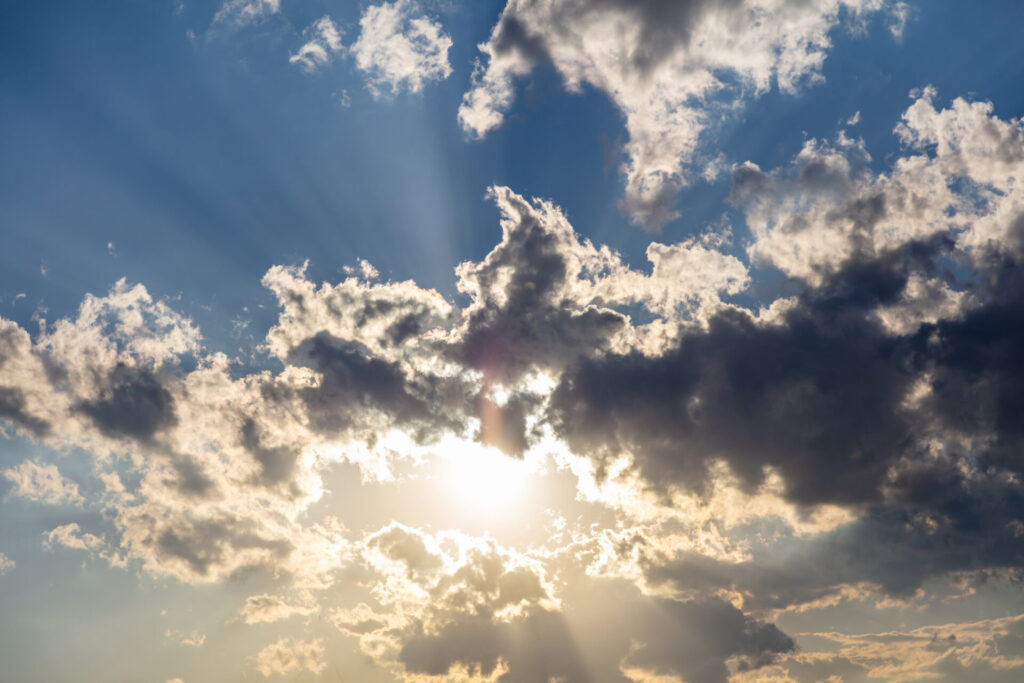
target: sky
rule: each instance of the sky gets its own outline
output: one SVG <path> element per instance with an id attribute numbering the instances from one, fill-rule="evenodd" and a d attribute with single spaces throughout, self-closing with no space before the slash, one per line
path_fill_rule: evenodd
<path id="1" fill-rule="evenodd" d="M 798 682 L 1020 681 L 1024 676 L 1024 51 L 1024 5 L 1014 0 L 967 3 L 950 0 L 174 0 L 90 2 L 11 0 L 0 7 L 0 681 L 197 683 L 208 681 Z"/>

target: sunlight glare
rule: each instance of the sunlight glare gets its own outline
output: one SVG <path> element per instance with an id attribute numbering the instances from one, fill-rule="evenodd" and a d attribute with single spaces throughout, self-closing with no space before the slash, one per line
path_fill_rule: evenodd
<path id="1" fill-rule="evenodd" d="M 442 476 L 452 502 L 467 511 L 476 514 L 507 514 L 523 504 L 527 492 L 527 486 L 531 473 L 531 467 L 528 461 L 507 455 L 495 448 L 468 441 L 449 440 L 442 451 Z"/>

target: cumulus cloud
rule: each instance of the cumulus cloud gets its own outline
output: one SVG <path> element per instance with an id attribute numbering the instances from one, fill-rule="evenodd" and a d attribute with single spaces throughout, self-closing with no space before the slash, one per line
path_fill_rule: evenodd
<path id="1" fill-rule="evenodd" d="M 367 6 L 360 20 L 360 35 L 350 49 L 357 67 L 366 74 L 368 89 L 376 96 L 381 96 L 383 88 L 388 88 L 393 95 L 405 90 L 415 93 L 431 82 L 446 79 L 452 71 L 448 58 L 448 51 L 452 44 L 450 37 L 445 33 L 441 24 L 425 15 L 417 0 L 397 0 L 393 2 Z"/>
<path id="2" fill-rule="evenodd" d="M 588 578 L 574 554 L 568 553 L 555 563 L 561 576 L 556 581 L 543 569 L 553 558 L 536 557 L 499 546 L 492 541 L 450 532 L 433 535 L 393 524 L 366 538 L 364 559 L 377 577 L 373 596 L 385 609 L 380 613 L 364 605 L 334 615 L 338 628 L 359 637 L 364 651 L 385 665 L 397 661 L 411 679 L 423 675 L 456 678 L 475 675 L 500 680 L 626 680 L 626 670 L 642 676 L 673 675 L 700 681 L 725 681 L 729 666 L 758 667 L 793 649 L 793 641 L 772 625 L 753 619 L 722 600 L 681 601 L 644 596 L 626 581 Z M 606 624 L 598 632 L 582 625 Z"/>
<path id="3" fill-rule="evenodd" d="M 751 230 L 746 252 L 726 253 L 726 235 L 710 233 L 647 248 L 647 267 L 631 267 L 618 252 L 579 236 L 558 206 L 498 186 L 489 192 L 501 215 L 492 251 L 455 269 L 456 301 L 409 281 L 389 281 L 363 262 L 333 283 L 313 283 L 304 266 L 275 266 L 262 279 L 280 309 L 263 345 L 273 365 L 248 372 L 206 349 L 194 324 L 140 287 L 119 282 L 104 296 L 88 296 L 74 317 L 43 324 L 35 336 L 10 321 L 0 321 L 0 386 L 6 389 L 5 428 L 55 448 L 88 451 L 98 486 L 73 490 L 55 469 L 28 462 L 4 472 L 17 489 L 63 500 L 102 488 L 98 500 L 79 501 L 104 511 L 103 539 L 69 523 L 46 533 L 48 547 L 73 547 L 182 582 L 216 582 L 259 569 L 282 583 L 240 606 L 238 620 L 257 624 L 316 614 L 350 637 L 376 662 L 408 676 L 641 679 L 669 676 L 711 681 L 766 667 L 817 666 L 792 654 L 793 640 L 770 622 L 775 615 L 869 595 L 908 599 L 930 579 L 962 572 L 1019 572 L 1024 563 L 1021 339 L 1024 316 L 1024 205 L 1018 195 L 1024 144 L 1020 121 L 998 119 L 987 104 L 957 100 L 944 109 L 928 89 L 916 95 L 896 131 L 905 148 L 886 171 L 873 170 L 864 144 L 839 134 L 834 142 L 810 141 L 791 164 L 768 172 L 746 163 L 735 168 L 733 198 Z M 575 477 L 581 504 L 605 506 L 601 525 L 566 522 L 546 542 L 523 549 L 456 532 L 393 523 L 369 532 L 328 517 L 310 521 L 332 466 L 348 461 L 367 479 L 388 480 L 401 465 L 414 472 L 436 449 L 476 440 L 517 457 L 541 459 Z M 319 671 L 323 664 L 320 641 L 282 640 L 269 646 L 252 660 L 261 673 Z M 754 311 L 739 304 L 751 280 L 749 259 L 783 271 L 793 294 Z M 347 603 L 320 605 L 317 592 L 329 589 L 342 571 L 360 577 Z M 600 634 L 580 624 L 612 624 Z"/>
<path id="4" fill-rule="evenodd" d="M 16 567 L 16 563 L 12 560 L 2 553 L 0 553 L 0 576 L 10 571 Z"/>
<path id="5" fill-rule="evenodd" d="M 774 84 L 790 93 L 803 83 L 821 80 L 821 68 L 831 43 L 828 33 L 844 19 L 857 23 L 886 4 L 881 0 L 830 0 L 814 1 L 738 0 L 727 2 L 585 2 L 566 0 L 539 3 L 522 0 L 509 0 L 487 42 L 479 46 L 486 60 L 475 71 L 472 88 L 465 94 L 458 116 L 463 129 L 480 138 L 501 124 L 514 99 L 516 82 L 538 67 L 549 63 L 559 72 L 571 92 L 589 85 L 607 94 L 625 116 L 629 139 L 625 147 L 626 194 L 621 204 L 637 223 L 654 230 L 679 215 L 673 205 L 674 193 L 689 180 L 702 134 L 719 114 L 735 107 L 745 96 L 762 94 Z"/>
<path id="6" fill-rule="evenodd" d="M 290 63 L 297 64 L 308 73 L 316 70 L 329 64 L 335 56 L 342 52 L 343 47 L 341 40 L 342 32 L 328 15 L 324 15 L 305 30 L 304 34 L 307 40 L 289 59 Z"/>
<path id="7" fill-rule="evenodd" d="M 787 274 L 816 284 L 851 259 L 875 258 L 904 244 L 941 235 L 957 241 L 959 247 L 974 259 L 986 260 L 994 253 L 1017 250 L 1020 246 L 1017 219 L 1023 207 L 1019 182 L 1024 156 L 1024 127 L 1020 120 L 1002 120 L 992 115 L 992 104 L 955 99 L 949 108 L 941 110 L 935 106 L 936 91 L 927 87 L 914 99 L 895 131 L 909 153 L 896 159 L 890 172 L 874 173 L 869 165 L 871 158 L 862 141 L 851 139 L 841 132 L 833 143 L 809 139 L 791 166 L 766 172 L 749 162 L 734 169 L 733 200 L 743 209 L 754 239 L 749 249 L 751 258 L 776 266 Z"/>
<path id="8" fill-rule="evenodd" d="M 939 112 L 929 91 L 911 105 L 898 132 L 914 153 L 894 164 L 903 188 L 926 186 L 895 206 L 920 206 L 942 224 L 888 232 L 876 245 L 858 237 L 873 216 L 862 196 L 888 190 L 888 175 L 870 173 L 862 144 L 841 138 L 832 149 L 810 142 L 791 172 L 738 167 L 734 193 L 755 235 L 750 254 L 766 256 L 802 282 L 802 291 L 762 316 L 728 302 L 750 283 L 746 263 L 722 251 L 716 234 L 648 248 L 649 270 L 631 269 L 615 251 L 579 237 L 557 206 L 495 187 L 491 194 L 501 213 L 500 240 L 482 260 L 459 265 L 455 280 L 467 303 L 460 308 L 412 282 L 386 282 L 366 263 L 336 285 L 311 283 L 302 267 L 274 267 L 263 279 L 282 307 L 265 345 L 283 369 L 238 376 L 229 372 L 227 358 L 203 354 L 198 329 L 139 287 L 119 282 L 107 297 L 87 297 L 77 317 L 46 326 L 36 341 L 13 323 L 5 323 L 5 384 L 23 395 L 22 408 L 6 421 L 33 438 L 88 447 L 103 459 L 127 452 L 142 478 L 133 492 L 111 490 L 118 501 L 114 523 L 128 557 L 152 572 L 190 581 L 214 581 L 255 566 L 316 583 L 323 562 L 303 555 L 307 543 L 328 555 L 346 546 L 342 530 L 333 526 L 303 527 L 299 516 L 323 495 L 322 471 L 334 460 L 349 459 L 374 477 L 386 477 L 395 452 L 381 436 L 399 432 L 413 448 L 437 443 L 444 435 L 473 438 L 519 456 L 546 437 L 564 441 L 571 453 L 593 462 L 596 483 L 626 461 L 636 484 L 668 497 L 707 492 L 721 463 L 749 495 L 777 479 L 781 497 L 798 506 L 871 506 L 880 513 L 857 527 L 864 533 L 893 533 L 876 520 L 910 518 L 956 531 L 967 519 L 951 515 L 955 500 L 976 500 L 987 487 L 1016 496 L 1008 473 L 1019 472 L 1013 344 L 1019 285 L 1013 250 L 1012 229 L 1019 122 L 999 122 L 985 106 L 958 102 Z M 989 202 L 970 202 L 971 227 L 947 211 L 934 212 L 912 196 L 954 192 L 964 172 Z M 832 253 L 774 252 L 764 246 L 778 231 L 807 233 L 808 244 L 837 245 Z M 992 278 L 967 288 L 942 269 L 940 260 L 962 253 Z M 1016 563 L 1016 543 L 1000 556 L 977 538 L 978 560 L 933 571 Z M 857 580 L 899 589 L 869 566 L 856 575 L 839 574 L 820 590 Z M 945 493 L 919 494 L 924 480 L 946 481 Z M 787 210 L 807 221 L 781 229 Z M 196 368 L 182 371 L 181 355 L 196 357 Z M 956 397 L 975 396 L 965 411 Z M 992 476 L 971 466 L 997 467 Z"/>
<path id="9" fill-rule="evenodd" d="M 35 501 L 53 505 L 67 504 L 77 505 L 83 502 L 77 483 L 68 479 L 61 474 L 55 465 L 45 465 L 32 461 L 26 461 L 15 467 L 4 470 L 2 475 L 13 484 L 13 495 Z"/>

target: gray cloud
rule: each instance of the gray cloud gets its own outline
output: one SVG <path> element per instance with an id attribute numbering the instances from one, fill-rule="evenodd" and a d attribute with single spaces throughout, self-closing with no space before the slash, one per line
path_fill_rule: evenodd
<path id="1" fill-rule="evenodd" d="M 612 588 L 614 616 L 601 637 L 603 650 L 581 650 L 581 638 L 587 646 L 589 636 L 573 631 L 572 611 L 566 616 L 543 609 L 512 623 L 496 623 L 476 615 L 459 619 L 443 627 L 437 634 L 416 634 L 405 641 L 398 658 L 409 672 L 444 676 L 457 664 L 489 677 L 501 663 L 508 668 L 498 681 L 533 681 L 555 679 L 570 681 L 627 681 L 619 665 L 651 675 L 674 675 L 696 683 L 718 683 L 728 680 L 727 660 L 735 660 L 741 668 L 757 668 L 773 661 L 778 654 L 794 650 L 794 642 L 774 626 L 750 619 L 730 604 L 720 600 L 683 601 L 637 598 L 624 604 L 616 601 L 616 591 Z"/>
<path id="2" fill-rule="evenodd" d="M 121 362 L 113 367 L 95 399 L 83 401 L 78 408 L 93 420 L 97 427 L 106 435 L 112 437 L 130 437 L 145 441 L 151 440 L 159 430 L 176 424 L 173 396 L 152 371 L 144 368 L 130 367 Z"/>
<path id="3" fill-rule="evenodd" d="M 37 437 L 46 436 L 50 430 L 50 425 L 46 420 L 30 414 L 26 410 L 24 393 L 16 387 L 0 387 L 0 419 L 8 419 L 21 426 Z"/>

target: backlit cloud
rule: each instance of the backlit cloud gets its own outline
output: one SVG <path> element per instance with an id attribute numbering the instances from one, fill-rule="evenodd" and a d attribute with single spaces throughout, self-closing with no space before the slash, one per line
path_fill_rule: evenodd
<path id="1" fill-rule="evenodd" d="M 324 650 L 323 643 L 318 640 L 307 642 L 299 641 L 289 638 L 285 638 L 264 647 L 252 660 L 253 667 L 266 678 L 278 674 L 288 674 L 293 671 L 300 673 L 306 670 L 318 675 L 327 665 L 323 662 Z"/>
<path id="2" fill-rule="evenodd" d="M 223 354 L 209 351 L 196 324 L 141 286 L 118 281 L 106 296 L 87 296 L 74 317 L 43 323 L 36 334 L 3 320 L 5 429 L 63 453 L 89 454 L 89 486 L 70 481 L 53 465 L 30 459 L 3 470 L 13 496 L 98 510 L 104 526 L 65 521 L 43 535 L 46 550 L 75 549 L 155 577 L 210 584 L 257 574 L 277 583 L 233 605 L 232 623 L 288 625 L 293 633 L 264 646 L 249 662 L 263 676 L 325 670 L 327 646 L 320 628 L 353 640 L 371 661 L 400 677 L 639 680 L 673 677 L 698 681 L 751 680 L 753 672 L 875 671 L 909 680 L 922 672 L 1012 671 L 1019 663 L 991 643 L 1017 637 L 1010 621 L 983 637 L 961 623 L 957 643 L 935 644 L 915 632 L 905 658 L 871 659 L 872 639 L 835 634 L 839 654 L 796 652 L 798 638 L 775 623 L 788 616 L 855 603 L 908 604 L 932 582 L 967 576 L 1017 577 L 1024 564 L 1019 335 L 1024 299 L 1019 183 L 1024 153 L 1020 121 L 998 119 L 989 105 L 958 100 L 941 109 L 930 89 L 916 95 L 896 130 L 906 150 L 884 171 L 872 170 L 865 144 L 839 132 L 834 142 L 808 141 L 792 163 L 767 172 L 748 162 L 735 167 L 732 197 L 751 231 L 746 249 L 733 249 L 726 234 L 713 231 L 646 249 L 647 266 L 633 267 L 617 251 L 580 236 L 558 206 L 496 186 L 488 193 L 501 215 L 491 251 L 454 269 L 455 299 L 412 282 L 388 280 L 364 261 L 333 283 L 313 281 L 307 265 L 270 267 L 262 281 L 279 306 L 262 345 L 270 362 L 264 368 L 244 369 Z M 562 505 L 588 505 L 597 522 L 549 509 L 550 529 L 530 544 L 500 543 L 492 536 L 399 521 L 355 528 L 331 515 L 332 482 L 344 468 L 367 484 L 409 486 L 431 479 L 447 448 L 531 467 L 528 477 L 568 480 Z M 768 265 L 790 276 L 791 294 L 753 309 L 743 305 L 755 268 Z M 504 486 L 469 477 L 461 485 Z"/>

